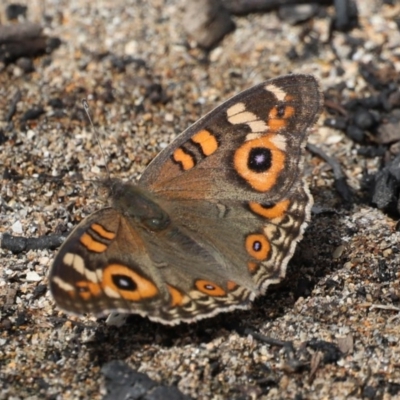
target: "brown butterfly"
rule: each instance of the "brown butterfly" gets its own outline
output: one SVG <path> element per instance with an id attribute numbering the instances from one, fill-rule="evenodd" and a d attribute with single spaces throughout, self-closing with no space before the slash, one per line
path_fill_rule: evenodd
<path id="1" fill-rule="evenodd" d="M 285 275 L 286 267 L 309 220 L 312 200 L 302 176 L 302 161 L 308 128 L 313 125 L 321 109 L 322 99 L 316 79 L 307 75 L 288 75 L 261 83 L 233 97 L 202 118 L 183 133 L 151 162 L 136 185 L 115 179 L 107 181 L 112 205 L 90 215 L 75 228 L 57 254 L 49 276 L 51 291 L 59 308 L 76 314 L 91 313 L 101 317 L 113 311 L 139 314 L 161 323 L 173 325 L 183 321 L 189 322 L 239 308 L 246 308 L 255 297 L 264 293 L 270 284 L 279 282 Z"/>

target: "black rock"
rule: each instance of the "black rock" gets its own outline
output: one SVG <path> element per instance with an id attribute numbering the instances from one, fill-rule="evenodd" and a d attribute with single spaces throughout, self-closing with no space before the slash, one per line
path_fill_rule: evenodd
<path id="1" fill-rule="evenodd" d="M 298 24 L 306 21 L 310 19 L 318 13 L 319 7 L 317 3 L 311 3 L 307 4 L 301 4 L 285 5 L 280 7 L 278 14 L 281 19 L 287 22 L 292 25 Z"/>
<path id="2" fill-rule="evenodd" d="M 400 188 L 400 154 L 386 166 L 376 174 L 374 184 L 372 196 L 372 204 L 376 206 L 379 209 L 392 213 L 400 214 L 400 202 L 399 198 Z"/>
<path id="3" fill-rule="evenodd" d="M 365 139 L 365 134 L 364 130 L 355 125 L 352 124 L 348 126 L 346 130 L 346 135 L 351 139 L 357 142 L 363 142 Z"/>
<path id="4" fill-rule="evenodd" d="M 336 30 L 345 32 L 350 30 L 357 26 L 358 22 L 358 12 L 356 2 L 353 0 L 334 0 L 334 3 L 336 15 L 334 21 L 334 27 Z"/>
<path id="5" fill-rule="evenodd" d="M 359 109 L 359 111 L 358 109 L 354 115 L 353 120 L 353 121 L 356 126 L 364 130 L 366 130 L 370 129 L 374 126 L 375 122 L 375 120 L 372 114 L 367 110 L 363 109 Z"/>
<path id="6" fill-rule="evenodd" d="M 27 6 L 21 4 L 15 3 L 7 6 L 5 10 L 7 20 L 14 20 L 21 16 L 25 18 L 27 10 Z"/>
<path id="7" fill-rule="evenodd" d="M 333 118 L 329 118 L 325 119 L 324 124 L 324 126 L 326 126 L 343 131 L 346 129 L 347 125 L 347 119 L 342 117 L 335 117 Z"/>
<path id="8" fill-rule="evenodd" d="M 31 59 L 27 57 L 20 57 L 16 62 L 16 63 L 24 72 L 25 73 L 30 73 L 34 71 L 35 70 L 34 65 L 32 59 Z"/>
<path id="9" fill-rule="evenodd" d="M 155 381 L 149 378 L 146 374 L 140 373 L 132 369 L 124 362 L 119 360 L 115 360 L 108 363 L 103 366 L 101 371 L 105 377 L 107 394 L 103 398 L 103 400 L 160 400 L 164 399 L 173 400 L 190 400 L 190 397 L 183 394 L 175 387 L 162 385 Z"/>

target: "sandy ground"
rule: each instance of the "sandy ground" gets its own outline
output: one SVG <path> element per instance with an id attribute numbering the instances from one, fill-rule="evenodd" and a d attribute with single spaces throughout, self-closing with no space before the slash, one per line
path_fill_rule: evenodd
<path id="1" fill-rule="evenodd" d="M 174 385 L 186 395 L 199 399 L 313 399 L 400 398 L 400 332 L 398 328 L 400 251 L 396 220 L 369 205 L 361 186 L 364 171 L 375 172 L 379 167 L 380 158 L 364 158 L 357 154 L 358 145 L 339 132 L 321 125 L 328 114 L 325 108 L 309 139 L 341 162 L 356 202 L 348 208 L 334 190 L 332 170 L 324 161 L 307 154 L 304 168 L 315 202 L 311 223 L 289 266 L 286 280 L 256 301 L 250 310 L 229 313 L 191 325 L 169 328 L 135 316 L 123 328 L 111 327 L 93 318 L 72 318 L 57 309 L 47 287 L 47 274 L 55 254 L 54 250 L 35 250 L 15 254 L 0 248 L 0 294 L 3 302 L 0 313 L 0 399 L 101 399 L 106 392 L 100 368 L 110 360 L 123 360 L 132 368 L 165 385 Z M 371 1 L 359 1 L 359 27 L 348 33 L 328 32 L 333 8 L 303 24 L 290 26 L 272 13 L 234 17 L 237 28 L 206 57 L 204 52 L 188 46 L 182 26 L 182 3 L 174 1 L 52 1 L 48 0 L 28 5 L 29 20 L 42 23 L 45 14 L 46 33 L 63 41 L 57 51 L 34 60 L 35 71 L 27 75 L 15 64 L 0 71 L 0 128 L 6 130 L 5 116 L 18 89 L 21 93 L 11 130 L 5 132 L 6 140 L 0 145 L 1 197 L 0 232 L 29 237 L 65 233 L 91 212 L 102 207 L 105 201 L 93 181 L 105 177 L 104 160 L 80 104 L 86 97 L 102 144 L 109 157 L 110 174 L 135 181 L 155 155 L 201 115 L 236 93 L 266 79 L 291 72 L 315 74 L 323 91 L 339 86 L 340 102 L 371 94 L 370 88 L 358 72 L 359 64 L 373 62 L 383 66 L 390 63 L 400 72 L 398 49 L 400 34 L 395 21 L 400 15 L 400 8 Z M 248 330 L 293 343 L 293 350 L 272 345 L 250 334 Z M 24 124 L 20 120 L 26 111 L 41 106 L 45 112 L 37 119 Z M 50 106 L 55 99 L 63 101 L 60 109 Z M 294 48 L 299 57 L 287 57 Z M 132 62 L 120 67 L 129 56 Z"/>

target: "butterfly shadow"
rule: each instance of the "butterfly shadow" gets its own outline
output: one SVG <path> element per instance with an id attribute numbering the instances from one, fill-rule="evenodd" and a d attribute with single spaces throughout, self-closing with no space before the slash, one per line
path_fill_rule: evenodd
<path id="1" fill-rule="evenodd" d="M 283 316 L 294 308 L 296 301 L 301 297 L 306 298 L 312 295 L 312 291 L 316 285 L 331 285 L 330 279 L 324 280 L 326 276 L 342 266 L 346 260 L 342 258 L 333 258 L 333 253 L 342 243 L 341 237 L 350 233 L 342 220 L 343 215 L 348 212 L 345 207 L 340 207 L 340 200 L 338 206 L 319 209 L 313 216 L 303 239 L 297 247 L 295 254 L 289 264 L 286 277 L 280 284 L 272 286 L 268 289 L 266 294 L 257 298 L 248 310 L 239 310 L 227 313 L 221 313 L 215 317 L 206 319 L 190 324 L 183 323 L 176 326 L 165 326 L 135 315 L 129 316 L 126 324 L 121 327 L 108 326 L 100 320 L 95 329 L 94 340 L 90 343 L 89 348 L 92 355 L 101 365 L 106 362 L 117 359 L 126 359 L 135 352 L 139 351 L 145 347 L 163 348 L 182 347 L 186 345 L 204 345 L 220 337 L 228 337 L 230 332 L 235 332 L 241 335 L 246 335 L 246 330 L 250 328 L 254 331 L 261 331 L 266 323 L 273 321 Z M 323 197 L 323 189 L 319 188 L 320 193 L 317 198 Z M 332 188 L 326 188 L 327 193 L 332 193 Z"/>

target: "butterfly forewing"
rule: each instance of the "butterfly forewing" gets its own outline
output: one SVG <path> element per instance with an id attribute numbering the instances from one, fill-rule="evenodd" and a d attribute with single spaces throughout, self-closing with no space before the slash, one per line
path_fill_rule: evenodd
<path id="1" fill-rule="evenodd" d="M 288 75 L 255 86 L 235 96 L 212 111 L 189 128 L 157 156 L 144 172 L 140 181 L 146 187 L 169 198 L 226 200 L 231 199 L 275 202 L 283 197 L 301 174 L 302 166 L 302 154 L 307 138 L 307 128 L 315 122 L 321 108 L 321 96 L 315 77 L 304 75 Z"/>

